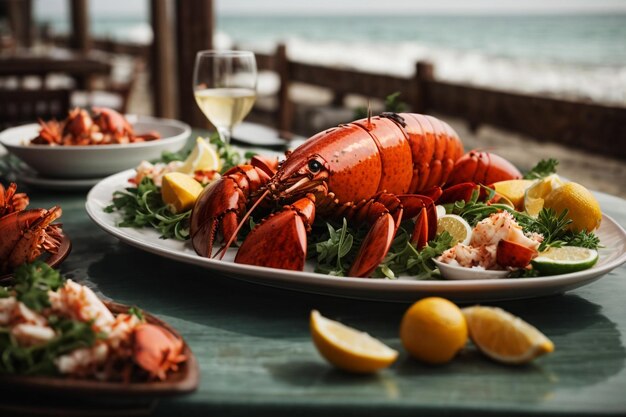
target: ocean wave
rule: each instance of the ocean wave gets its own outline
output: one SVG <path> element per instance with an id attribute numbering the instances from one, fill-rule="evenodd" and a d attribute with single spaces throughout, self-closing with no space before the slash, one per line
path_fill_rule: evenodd
<path id="1" fill-rule="evenodd" d="M 404 42 L 391 44 L 364 42 L 311 41 L 299 38 L 293 38 L 286 41 L 288 56 L 292 60 L 320 65 L 355 69 L 364 71 L 408 77 L 414 74 L 416 61 L 428 61 L 434 64 L 436 77 L 441 80 L 502 90 L 545 95 L 626 106 L 626 66 L 617 66 L 588 65 L 496 56 L 477 51 L 461 51 L 436 47 L 416 42 Z M 238 46 L 262 52 L 271 52 L 276 46 L 270 42 L 242 44 Z"/>

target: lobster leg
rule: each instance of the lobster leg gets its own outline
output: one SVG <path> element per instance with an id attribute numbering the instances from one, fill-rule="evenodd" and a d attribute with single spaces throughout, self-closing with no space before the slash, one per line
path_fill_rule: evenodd
<path id="1" fill-rule="evenodd" d="M 385 257 L 390 248 L 399 226 L 403 218 L 404 209 L 399 198 L 392 194 L 382 193 L 372 199 L 358 205 L 353 209 L 357 212 L 354 218 L 358 224 L 364 221 L 373 224 L 366 236 L 348 273 L 349 276 L 358 277 L 368 277 L 382 261 Z"/>
<path id="2" fill-rule="evenodd" d="M 415 218 L 415 226 L 411 237 L 411 241 L 419 250 L 427 244 L 429 240 L 433 239 L 436 233 L 437 227 L 437 217 L 435 205 L 431 198 L 423 195 L 408 194 L 398 196 L 405 209 L 405 218 Z"/>
<path id="3" fill-rule="evenodd" d="M 255 227 L 248 235 L 239 249 L 235 259 L 236 263 L 246 264 L 292 270 L 302 270 L 306 259 L 307 251 L 307 234 L 310 230 L 315 216 L 315 197 L 312 193 L 285 207 L 279 212 L 271 215 Z"/>

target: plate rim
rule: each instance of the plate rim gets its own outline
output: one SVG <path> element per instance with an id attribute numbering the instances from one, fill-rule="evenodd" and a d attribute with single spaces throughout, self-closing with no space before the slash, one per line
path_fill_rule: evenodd
<path id="1" fill-rule="evenodd" d="M 88 215 L 101 229 L 122 241 L 143 250 L 181 262 L 188 263 L 209 269 L 232 274 L 232 278 L 273 286 L 286 287 L 272 284 L 278 282 L 294 283 L 294 278 L 298 278 L 297 283 L 308 287 L 322 285 L 327 289 L 351 287 L 351 283 L 358 283 L 357 291 L 410 291 L 414 292 L 477 291 L 467 287 L 484 286 L 492 290 L 509 290 L 518 288 L 527 289 L 538 285 L 547 286 L 559 284 L 563 286 L 582 286 L 597 280 L 626 261 L 626 251 L 613 260 L 604 265 L 583 271 L 544 277 L 465 280 L 414 280 L 398 279 L 394 280 L 348 277 L 336 277 L 308 271 L 294 271 L 240 264 L 201 257 L 195 254 L 177 251 L 170 248 L 154 246 L 125 232 L 123 228 L 116 227 L 102 222 L 93 210 L 97 208 L 94 195 L 98 192 L 100 187 L 119 178 L 132 176 L 133 168 L 112 175 L 102 180 L 91 189 L 87 195 L 85 206 Z M 626 230 L 611 217 L 603 212 L 603 217 L 617 229 L 622 241 L 626 242 Z M 272 275 L 271 284 L 266 279 L 252 280 L 248 278 L 257 275 L 261 271 L 263 276 Z M 321 293 L 345 297 L 345 295 L 307 289 L 301 291 Z M 510 296 L 501 299 L 512 299 Z M 245 276 L 237 276 L 238 272 Z M 489 296 L 485 299 L 493 300 Z M 356 298 L 368 298 L 359 296 Z"/>

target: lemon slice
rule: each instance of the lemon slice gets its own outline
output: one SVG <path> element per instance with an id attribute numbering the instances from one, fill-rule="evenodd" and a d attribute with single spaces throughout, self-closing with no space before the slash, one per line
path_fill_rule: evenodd
<path id="1" fill-rule="evenodd" d="M 551 192 L 564 184 L 564 183 L 557 174 L 553 174 L 542 179 L 538 180 L 526 190 L 524 198 L 524 209 L 531 216 L 536 217 L 544 206 L 545 199 Z"/>
<path id="2" fill-rule="evenodd" d="M 313 341 L 321 355 L 332 364 L 341 369 L 357 373 L 371 373 L 389 366 L 396 360 L 399 353 L 366 333 L 358 331 L 335 321 L 323 317 L 317 310 L 312 310 L 310 317 L 310 328 Z"/>
<path id="3" fill-rule="evenodd" d="M 190 175 L 192 175 L 195 171 L 202 170 L 214 170 L 219 171 L 221 168 L 222 162 L 217 152 L 213 146 L 201 137 L 196 138 L 196 145 L 188 157 L 176 171 Z"/>
<path id="4" fill-rule="evenodd" d="M 469 244 L 471 238 L 472 230 L 471 226 L 460 216 L 452 214 L 447 214 L 438 219 L 437 226 L 437 234 L 441 234 L 443 231 L 447 231 L 452 237 L 452 246 L 456 245 L 458 242 L 466 245 Z"/>
<path id="5" fill-rule="evenodd" d="M 530 264 L 544 275 L 552 275 L 568 273 L 579 271 L 591 268 L 598 261 L 598 252 L 595 250 L 581 247 L 566 246 L 557 248 L 551 248 L 539 254 Z"/>
<path id="6" fill-rule="evenodd" d="M 204 190 L 200 183 L 190 176 L 186 174 L 178 172 L 171 172 L 164 175 L 162 180 L 161 195 L 164 202 L 172 213 L 180 213 L 191 209 L 199 195 Z"/>
<path id="7" fill-rule="evenodd" d="M 523 209 L 525 193 L 528 188 L 533 185 L 535 181 L 531 180 L 517 179 L 515 180 L 509 180 L 497 182 L 493 184 L 495 191 L 500 195 L 508 199 L 517 210 Z"/>
<path id="8" fill-rule="evenodd" d="M 536 328 L 517 317 L 499 308 L 475 306 L 462 309 L 467 321 L 470 337 L 474 343 L 485 355 L 499 362 L 510 364 L 521 364 L 526 363 L 541 355 L 552 352 L 555 345 L 542 333 Z"/>

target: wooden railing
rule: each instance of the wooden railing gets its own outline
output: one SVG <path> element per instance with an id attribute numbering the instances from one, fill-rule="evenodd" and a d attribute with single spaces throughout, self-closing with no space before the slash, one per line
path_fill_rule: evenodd
<path id="1" fill-rule="evenodd" d="M 274 55 L 257 54 L 257 62 L 260 69 L 277 71 L 281 81 L 276 122 L 280 130 L 291 131 L 293 104 L 289 102 L 288 87 L 291 82 L 300 82 L 327 88 L 340 98 L 347 94 L 354 94 L 383 99 L 391 93 L 398 91 L 403 92 L 412 110 L 416 112 L 436 112 L 465 119 L 473 129 L 485 124 L 524 134 L 536 140 L 554 142 L 611 156 L 626 159 L 626 108 L 518 93 L 501 91 L 440 81 L 435 79 L 433 65 L 423 62 L 417 62 L 414 77 L 406 78 L 358 71 L 351 69 L 334 68 L 292 61 L 288 60 L 285 47 L 281 44 Z"/>

